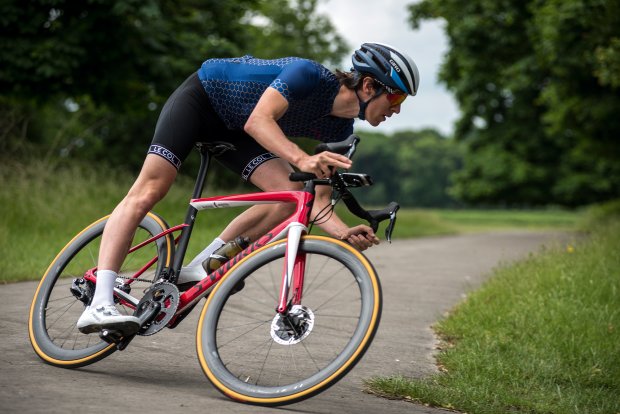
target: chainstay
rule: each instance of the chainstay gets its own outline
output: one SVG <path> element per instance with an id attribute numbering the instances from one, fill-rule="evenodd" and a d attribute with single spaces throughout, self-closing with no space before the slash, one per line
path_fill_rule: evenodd
<path id="1" fill-rule="evenodd" d="M 136 278 L 124 276 L 117 275 L 117 279 L 121 279 L 135 281 L 147 283 L 154 284 L 166 281 L 167 282 L 166 280 L 162 279 L 155 280 L 147 279 Z"/>

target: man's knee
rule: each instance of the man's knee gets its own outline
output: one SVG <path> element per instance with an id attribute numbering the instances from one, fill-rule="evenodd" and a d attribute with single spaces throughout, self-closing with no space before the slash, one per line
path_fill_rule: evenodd
<path id="1" fill-rule="evenodd" d="M 125 198 L 125 203 L 127 207 L 132 209 L 133 211 L 145 214 L 149 211 L 165 196 L 167 191 L 166 190 L 154 187 L 150 187 L 146 188 L 132 188 Z"/>
<path id="2" fill-rule="evenodd" d="M 125 199 L 125 203 L 131 208 L 136 209 L 136 211 L 144 214 L 153 208 L 155 204 L 165 197 L 176 176 L 176 169 L 164 159 L 153 154 L 149 154 L 137 179 L 129 191 Z"/>

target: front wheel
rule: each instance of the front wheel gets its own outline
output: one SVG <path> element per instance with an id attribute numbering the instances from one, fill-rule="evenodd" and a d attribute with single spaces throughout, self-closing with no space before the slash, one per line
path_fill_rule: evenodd
<path id="1" fill-rule="evenodd" d="M 358 362 L 370 344 L 378 327 L 381 311 L 381 290 L 379 280 L 370 262 L 351 246 L 331 238 L 312 236 L 304 236 L 300 244 L 298 254 L 305 258 L 304 282 L 302 303 L 291 306 L 286 316 L 276 312 L 286 249 L 286 240 L 265 246 L 240 261 L 218 284 L 210 296 L 200 316 L 197 337 L 198 356 L 204 372 L 217 389 L 233 399 L 248 403 L 264 405 L 283 405 L 303 400 L 324 390 L 338 381 Z"/>
<path id="2" fill-rule="evenodd" d="M 100 339 L 97 333 L 87 335 L 79 332 L 76 326 L 76 322 L 91 299 L 95 287 L 94 283 L 83 279 L 85 272 L 96 267 L 101 238 L 108 217 L 104 217 L 88 226 L 66 245 L 50 265 L 37 288 L 30 310 L 29 321 L 29 334 L 31 343 L 37 355 L 49 364 L 66 368 L 75 368 L 93 363 L 116 351 L 116 347 Z M 173 254 L 174 242 L 173 237 L 169 234 L 128 254 L 118 275 L 131 278 L 138 270 L 143 271 L 139 279 L 155 280 L 158 276 L 162 268 L 169 266 Z M 148 213 L 139 226 L 134 235 L 132 247 L 166 230 L 167 225 L 163 219 L 153 213 Z M 151 283 L 146 281 L 137 281 L 131 284 L 132 295 L 140 294 Z M 134 309 L 126 303 L 120 302 L 116 305 L 120 313 L 133 314 Z"/>

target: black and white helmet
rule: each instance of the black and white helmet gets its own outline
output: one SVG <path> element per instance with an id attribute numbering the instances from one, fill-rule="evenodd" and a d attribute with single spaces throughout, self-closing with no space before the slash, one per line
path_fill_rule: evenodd
<path id="1" fill-rule="evenodd" d="M 352 56 L 353 68 L 358 72 L 370 75 L 389 89 L 397 89 L 409 95 L 416 95 L 419 83 L 419 74 L 418 69 L 413 59 L 406 54 L 397 50 L 394 47 L 378 43 L 364 43 Z"/>

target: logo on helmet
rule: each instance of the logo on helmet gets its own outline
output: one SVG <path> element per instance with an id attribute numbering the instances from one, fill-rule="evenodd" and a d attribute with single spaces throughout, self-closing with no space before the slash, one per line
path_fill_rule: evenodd
<path id="1" fill-rule="evenodd" d="M 399 73 L 401 72 L 401 68 L 399 66 L 394 60 L 390 59 L 389 62 L 395 70 Z"/>

